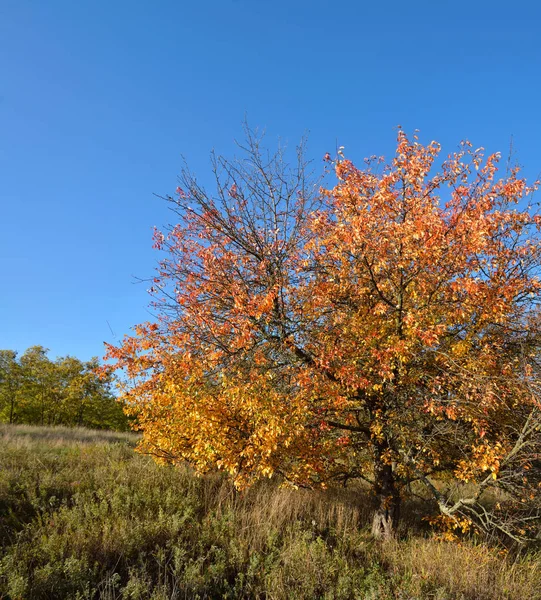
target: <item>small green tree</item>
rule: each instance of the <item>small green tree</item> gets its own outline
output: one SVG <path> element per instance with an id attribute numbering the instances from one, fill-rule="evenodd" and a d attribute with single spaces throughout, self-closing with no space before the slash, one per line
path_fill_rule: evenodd
<path id="1" fill-rule="evenodd" d="M 18 391 L 21 384 L 21 369 L 17 359 L 17 352 L 10 350 L 0 350 L 0 410 L 1 420 L 13 423 L 16 418 L 16 414 Z"/>
<path id="2" fill-rule="evenodd" d="M 53 423 L 54 407 L 57 402 L 58 395 L 56 375 L 54 365 L 47 356 L 48 349 L 38 345 L 27 349 L 22 355 L 20 361 L 22 380 L 21 379 L 19 408 L 20 414 L 20 422 L 44 425 Z"/>

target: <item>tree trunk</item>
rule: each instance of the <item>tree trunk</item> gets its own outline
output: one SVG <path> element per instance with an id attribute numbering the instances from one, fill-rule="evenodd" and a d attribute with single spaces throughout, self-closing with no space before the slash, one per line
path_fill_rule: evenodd
<path id="1" fill-rule="evenodd" d="M 374 489 L 376 497 L 376 510 L 373 518 L 372 529 L 373 536 L 377 539 L 389 539 L 393 537 L 396 531 L 400 516 L 400 494 L 396 484 L 396 480 L 393 470 L 392 465 L 383 463 L 382 456 L 386 448 L 386 444 L 377 444 L 375 451 L 374 474 Z"/>
<path id="2" fill-rule="evenodd" d="M 15 410 L 15 393 L 12 386 L 9 387 L 10 395 L 10 407 L 9 424 L 13 424 L 14 420 Z"/>

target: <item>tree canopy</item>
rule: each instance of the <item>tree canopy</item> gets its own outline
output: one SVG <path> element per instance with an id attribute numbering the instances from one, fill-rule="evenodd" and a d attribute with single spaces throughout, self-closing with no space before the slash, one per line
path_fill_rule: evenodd
<path id="1" fill-rule="evenodd" d="M 85 362 L 71 356 L 61 357 L 53 361 L 47 356 L 48 350 L 40 346 L 34 346 L 25 351 L 19 358 L 13 350 L 0 350 L 0 422 L 49 425 L 83 426 L 97 428 L 127 429 L 127 421 L 121 407 L 112 391 L 112 380 L 109 375 L 101 379 L 97 371 L 99 364 L 97 359 Z"/>
<path id="2" fill-rule="evenodd" d="M 361 478 L 372 487 L 375 500 L 374 535 L 390 536 L 399 521 L 401 499 L 414 482 L 432 496 L 440 509 L 440 521 L 452 528 L 495 530 L 516 542 L 536 535 L 538 525 L 540 428 L 539 376 L 540 220 L 531 205 L 535 184 L 529 187 L 516 168 L 509 168 L 503 177 L 497 178 L 499 158 L 464 142 L 435 169 L 441 148 L 434 142 L 424 145 L 400 130 L 394 159 L 371 158 L 359 169 L 339 151 L 335 159 L 325 156 L 337 183 L 323 188 L 309 173 L 301 145 L 294 165 L 286 164 L 281 150 L 269 155 L 250 131 L 240 159 L 213 158 L 216 190 L 210 194 L 186 168 L 175 196 L 168 199 L 177 219 L 165 232 L 155 231 L 155 247 L 165 252 L 152 286 L 157 320 L 141 325 L 117 347 L 107 347 L 114 366 L 125 369 L 130 383 L 122 394 L 129 412 L 136 415 L 143 434 L 143 449 L 163 461 L 188 461 L 201 474 L 217 467 L 230 473 L 240 488 L 275 474 L 297 486 L 320 486 Z M 502 499 L 487 511 L 486 493 L 498 487 Z"/>

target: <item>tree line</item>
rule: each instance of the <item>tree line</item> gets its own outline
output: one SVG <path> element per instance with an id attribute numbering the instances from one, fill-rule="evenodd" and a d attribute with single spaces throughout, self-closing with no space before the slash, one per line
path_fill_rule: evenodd
<path id="1" fill-rule="evenodd" d="M 112 390 L 113 375 L 99 376 L 96 371 L 99 365 L 97 357 L 85 362 L 73 356 L 66 356 L 51 360 L 48 356 L 48 350 L 40 345 L 31 347 L 19 356 L 15 350 L 0 350 L 0 422 L 18 424 L 81 426 L 93 428 L 123 430 L 127 428 L 127 420 Z"/>

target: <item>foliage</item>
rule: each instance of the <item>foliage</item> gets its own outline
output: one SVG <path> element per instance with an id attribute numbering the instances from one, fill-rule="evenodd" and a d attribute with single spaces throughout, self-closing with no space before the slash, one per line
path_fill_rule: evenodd
<path id="1" fill-rule="evenodd" d="M 360 477 L 371 484 L 376 501 L 373 534 L 390 537 L 398 522 L 401 500 L 412 482 L 420 482 L 440 506 L 441 522 L 450 527 L 473 527 L 496 532 L 518 543 L 538 534 L 539 492 L 540 406 L 538 388 L 540 220 L 528 204 L 536 186 L 528 186 L 515 167 L 497 180 L 498 155 L 487 156 L 466 142 L 435 171 L 438 143 L 423 144 L 399 130 L 396 154 L 391 163 L 372 158 L 361 171 L 340 153 L 334 162 L 327 156 L 338 180 L 334 188 L 321 190 L 308 175 L 301 147 L 295 167 L 286 166 L 281 151 L 269 157 L 249 131 L 245 159 L 231 161 L 215 157 L 216 193 L 211 196 L 187 170 L 171 206 L 179 220 L 164 233 L 156 231 L 155 246 L 166 253 L 153 284 L 158 320 L 142 325 L 118 347 L 107 348 L 115 367 L 125 368 L 131 384 L 123 391 L 129 412 L 136 415 L 144 437 L 142 448 L 165 462 L 190 462 L 201 474 L 217 467 L 231 474 L 240 488 L 277 473 L 295 485 L 313 487 Z M 496 486 L 506 495 L 487 510 L 486 496 Z M 476 483 L 473 494 L 450 501 L 466 482 Z M 447 487 L 436 485 L 435 478 L 449 483 Z"/>
<path id="2" fill-rule="evenodd" d="M 241 494 L 222 476 L 197 477 L 187 468 L 158 467 L 150 458 L 133 453 L 137 435 L 79 429 L 7 425 L 0 427 L 0 597 L 27 600 L 43 600 L 51 598 L 113 600 L 198 598 L 349 599 L 397 600 L 407 598 L 424 598 L 476 600 L 539 600 L 541 585 L 538 554 L 514 559 L 490 548 L 464 543 L 457 545 L 420 537 L 384 544 L 374 543 L 369 533 L 369 506 L 364 490 L 331 489 L 321 492 L 280 488 L 272 482 L 261 482 Z"/>
<path id="3" fill-rule="evenodd" d="M 97 359 L 85 362 L 71 356 L 61 357 L 54 361 L 48 358 L 46 349 L 40 346 L 35 346 L 28 349 L 18 358 L 16 352 L 9 350 L 0 350 L 0 422 L 57 425 L 73 425 L 100 428 L 126 429 L 127 422 L 122 410 L 111 390 L 112 377 L 100 378 L 96 372 L 99 365 Z"/>

